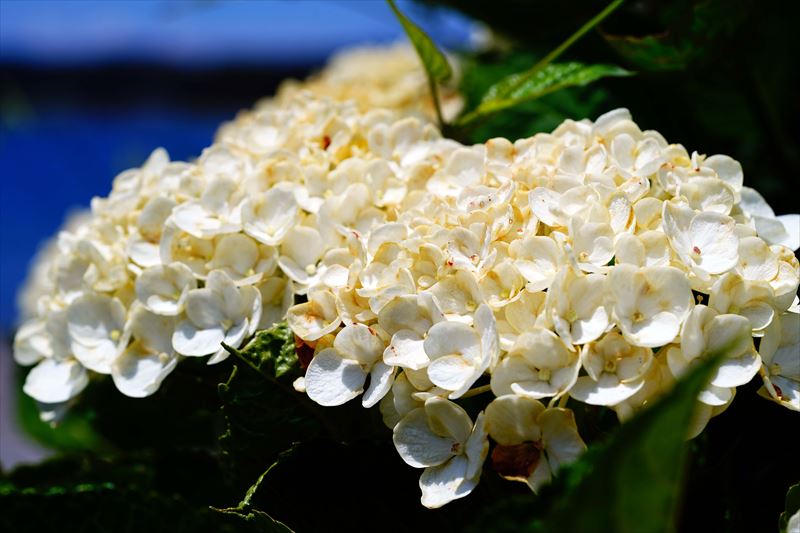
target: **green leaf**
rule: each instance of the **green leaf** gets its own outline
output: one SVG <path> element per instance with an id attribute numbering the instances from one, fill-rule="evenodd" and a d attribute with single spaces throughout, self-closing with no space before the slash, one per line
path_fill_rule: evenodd
<path id="1" fill-rule="evenodd" d="M 270 329 L 257 332 L 253 339 L 241 350 L 227 349 L 256 370 L 269 377 L 279 378 L 292 372 L 297 373 L 298 365 L 294 336 L 287 324 L 283 322 Z"/>
<path id="2" fill-rule="evenodd" d="M 438 93 L 437 83 L 445 82 L 452 77 L 452 69 L 446 57 L 437 47 L 427 34 L 402 13 L 393 0 L 386 0 L 397 18 L 415 49 L 425 70 L 439 125 L 444 125 Z"/>
<path id="3" fill-rule="evenodd" d="M 780 533 L 787 533 L 789 519 L 796 513 L 800 512 L 800 482 L 790 487 L 786 495 L 785 511 L 780 514 L 779 521 L 779 529 Z"/>
<path id="4" fill-rule="evenodd" d="M 489 88 L 478 107 L 460 119 L 458 124 L 465 124 L 471 122 L 477 118 L 503 110 L 541 97 L 552 92 L 569 87 L 584 86 L 603 78 L 629 76 L 633 73 L 615 65 L 602 64 L 588 65 L 577 62 L 550 64 L 532 73 L 528 71 L 507 76 Z"/>
<path id="5" fill-rule="evenodd" d="M 417 52 L 429 78 L 436 82 L 444 82 L 451 78 L 452 74 L 452 70 L 446 57 L 437 47 L 426 33 L 415 24 L 398 9 L 394 0 L 387 0 L 389 5 L 401 24 L 409 39 Z"/>

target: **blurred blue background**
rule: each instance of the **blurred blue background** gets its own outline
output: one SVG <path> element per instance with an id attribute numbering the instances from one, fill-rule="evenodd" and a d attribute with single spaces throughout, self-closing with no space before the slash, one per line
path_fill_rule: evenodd
<path id="1" fill-rule="evenodd" d="M 218 125 L 273 91 L 285 77 L 302 77 L 322 65 L 332 51 L 355 44 L 393 42 L 404 38 L 400 27 L 383 1 L 138 0 L 134 1 L 0 0 L 0 196 L 0 330 L 8 335 L 16 324 L 16 295 L 38 246 L 57 231 L 68 210 L 88 206 L 92 196 L 108 194 L 112 178 L 122 170 L 139 165 L 155 147 L 164 146 L 173 159 L 185 160 L 195 157 L 209 144 Z M 468 45 L 473 26 L 469 19 L 450 11 L 401 2 L 399 6 L 445 47 L 457 49 Z"/>

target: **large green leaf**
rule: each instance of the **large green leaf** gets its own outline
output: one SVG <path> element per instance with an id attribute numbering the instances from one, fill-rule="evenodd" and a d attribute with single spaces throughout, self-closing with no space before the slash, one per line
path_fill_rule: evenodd
<path id="1" fill-rule="evenodd" d="M 569 87 L 584 86 L 606 77 L 614 77 L 629 76 L 633 73 L 617 66 L 604 64 L 588 65 L 577 62 L 552 63 L 545 66 L 532 73 L 528 72 L 516 73 L 506 77 L 490 87 L 477 108 L 460 119 L 459 123 L 466 124 L 480 117 L 500 111 L 541 97 L 552 92 Z"/>

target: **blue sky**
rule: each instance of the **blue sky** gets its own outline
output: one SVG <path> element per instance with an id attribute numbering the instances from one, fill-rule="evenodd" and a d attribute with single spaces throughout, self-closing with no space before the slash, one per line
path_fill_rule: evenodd
<path id="1" fill-rule="evenodd" d="M 83 0 L 1 0 L 0 5 L 0 55 L 7 61 L 57 65 L 129 59 L 171 64 L 204 66 L 237 62 L 268 64 L 315 62 L 328 55 L 332 49 L 365 41 L 380 42 L 396 40 L 402 37 L 402 31 L 384 1 L 376 0 Z M 467 20 L 452 13 L 400 1 L 399 5 L 443 44 L 450 47 L 462 45 L 468 40 L 471 25 Z"/>

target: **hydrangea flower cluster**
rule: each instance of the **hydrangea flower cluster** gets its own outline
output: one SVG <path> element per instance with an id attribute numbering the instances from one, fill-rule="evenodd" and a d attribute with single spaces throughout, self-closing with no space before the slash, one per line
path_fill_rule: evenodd
<path id="1" fill-rule="evenodd" d="M 254 333 L 286 318 L 295 335 L 314 348 L 314 355 L 295 387 L 323 406 L 337 406 L 357 398 L 368 408 L 378 405 L 402 460 L 421 471 L 422 504 L 433 509 L 470 493 L 477 484 L 492 441 L 491 463 L 502 476 L 526 483 L 534 492 L 585 449 L 568 401 L 610 407 L 624 420 L 659 396 L 696 361 L 738 339 L 699 400 L 692 436 L 729 405 L 737 388 L 760 374 L 765 397 L 800 411 L 800 311 L 796 298 L 800 269 L 793 250 L 800 246 L 800 216 L 776 217 L 759 193 L 743 185 L 742 167 L 728 156 L 691 153 L 653 131 L 641 131 L 623 108 L 592 121 L 566 121 L 553 132 L 513 142 L 500 138 L 470 147 L 442 137 L 420 106 L 409 112 L 403 97 L 392 100 L 403 112 L 367 107 L 285 88 L 281 95 L 221 128 L 216 142 L 194 163 L 172 162 L 158 149 L 142 167 L 118 175 L 108 198 L 94 198 L 91 215 L 58 236 L 57 253 L 47 257 L 48 283 L 37 300 L 36 314 L 19 329 L 15 342 L 16 361 L 33 367 L 23 389 L 36 400 L 49 404 L 69 401 L 87 385 L 90 374 L 110 374 L 119 391 L 135 398 L 152 394 L 183 357 L 205 357 L 211 365 L 228 357 L 221 343 L 238 348 Z M 361 75 L 323 75 L 314 82 L 337 98 L 359 95 L 342 89 Z M 488 400 L 473 418 L 458 401 L 480 395 Z"/>
<path id="2" fill-rule="evenodd" d="M 320 405 L 337 406 L 360 396 L 365 408 L 379 403 L 386 424 L 393 429 L 396 448 L 408 465 L 424 469 L 420 481 L 423 505 L 435 508 L 469 493 L 477 482 L 492 439 L 494 468 L 509 479 L 524 481 L 535 491 L 565 462 L 574 459 L 584 448 L 567 399 L 614 409 L 622 421 L 663 392 L 696 360 L 739 339 L 700 398 L 692 436 L 729 405 L 737 388 L 761 373 L 767 395 L 791 409 L 800 410 L 800 375 L 797 338 L 800 316 L 796 299 L 800 271 L 793 249 L 798 247 L 798 215 L 776 219 L 758 193 L 744 186 L 741 166 L 728 156 L 691 154 L 652 131 L 641 131 L 624 108 L 591 121 L 566 121 L 552 133 L 519 140 L 493 139 L 482 145 L 467 146 L 445 141 L 421 141 L 408 148 L 399 165 L 401 181 L 412 184 L 415 174 L 426 176 L 416 189 L 404 191 L 398 209 L 366 230 L 349 224 L 339 228 L 347 243 L 335 278 L 323 276 L 308 286 L 307 302 L 289 308 L 288 321 L 296 335 L 315 346 L 315 354 L 299 387 Z M 489 391 L 496 396 L 473 421 L 456 400 Z M 412 176 L 403 178 L 404 163 L 414 162 Z"/>

